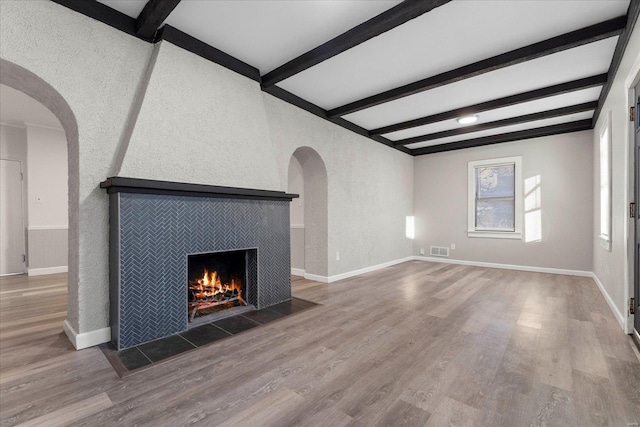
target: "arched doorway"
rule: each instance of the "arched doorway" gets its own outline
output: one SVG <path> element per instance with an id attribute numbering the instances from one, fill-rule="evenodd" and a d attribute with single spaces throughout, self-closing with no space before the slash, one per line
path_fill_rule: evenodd
<path id="1" fill-rule="evenodd" d="M 42 104 L 57 117 L 66 135 L 67 143 L 68 187 L 68 297 L 67 318 L 65 323 L 78 330 L 79 318 L 78 277 L 79 235 L 78 215 L 79 211 L 79 154 L 78 131 L 76 119 L 68 103 L 56 89 L 39 77 L 26 69 L 4 59 L 0 59 L 0 83 L 22 92 Z"/>
<path id="2" fill-rule="evenodd" d="M 291 206 L 292 224 L 292 267 L 309 279 L 319 280 L 328 276 L 328 183 L 326 166 L 318 153 L 310 147 L 300 147 L 294 151 L 290 160 L 288 176 L 289 182 L 289 192 L 300 192 L 302 199 L 293 201 Z"/>

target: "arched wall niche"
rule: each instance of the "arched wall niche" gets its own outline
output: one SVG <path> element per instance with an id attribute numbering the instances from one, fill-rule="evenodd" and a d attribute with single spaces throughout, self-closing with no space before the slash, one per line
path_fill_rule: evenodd
<path id="1" fill-rule="evenodd" d="M 305 275 L 328 276 L 328 179 L 326 166 L 318 152 L 307 146 L 296 148 L 292 155 L 301 165 L 304 183 L 303 185 L 305 198 L 304 208 L 305 236 Z"/>

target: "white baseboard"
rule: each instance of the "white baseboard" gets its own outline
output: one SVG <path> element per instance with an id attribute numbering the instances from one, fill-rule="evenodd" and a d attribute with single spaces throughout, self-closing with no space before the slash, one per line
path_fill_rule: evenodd
<path id="1" fill-rule="evenodd" d="M 412 256 L 400 259 L 391 261 L 360 269 L 352 271 L 331 276 L 326 279 L 328 279 L 327 283 L 330 283 L 341 280 L 378 270 L 391 266 L 406 262 L 412 260 Z"/>
<path id="2" fill-rule="evenodd" d="M 304 278 L 310 280 L 325 283 L 329 283 L 329 278 L 326 276 L 322 276 L 308 273 L 304 273 Z"/>
<path id="3" fill-rule="evenodd" d="M 632 332 L 629 329 L 625 316 L 621 313 L 611 297 L 607 291 L 603 284 L 595 274 L 596 273 L 592 273 L 591 276 L 602 294 L 614 315 L 616 319 L 625 333 L 629 334 Z"/>
<path id="4" fill-rule="evenodd" d="M 421 256 L 414 256 L 410 259 L 423 261 L 444 263 L 473 266 L 491 268 L 536 272 L 553 274 L 578 276 L 585 277 L 592 277 L 593 273 L 589 271 L 563 269 L 540 267 L 516 265 L 481 262 L 460 260 L 445 258 L 441 258 Z"/>
<path id="5" fill-rule="evenodd" d="M 36 268 L 29 268 L 27 272 L 28 276 L 35 276 L 46 275 L 51 274 L 64 273 L 68 272 L 68 266 L 56 266 L 58 267 Z"/>
<path id="6" fill-rule="evenodd" d="M 400 259 L 391 261 L 360 269 L 352 271 L 331 276 L 322 276 L 313 274 L 305 273 L 304 276 L 306 279 L 320 282 L 325 283 L 332 283 L 341 280 L 378 270 L 394 265 L 402 263 L 409 261 L 413 259 L 412 257 L 408 257 Z"/>
<path id="7" fill-rule="evenodd" d="M 293 268 L 292 266 L 291 271 L 291 275 L 299 276 L 304 277 L 305 275 L 305 270 L 303 269 Z"/>
<path id="8" fill-rule="evenodd" d="M 65 318 L 63 325 L 64 331 L 76 349 L 79 350 L 111 341 L 111 329 L 108 327 L 83 333 L 77 333 Z"/>

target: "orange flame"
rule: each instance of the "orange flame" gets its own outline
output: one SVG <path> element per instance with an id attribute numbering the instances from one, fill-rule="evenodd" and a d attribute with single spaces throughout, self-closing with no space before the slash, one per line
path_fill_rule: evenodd
<path id="1" fill-rule="evenodd" d="M 220 277 L 216 271 L 210 272 L 205 268 L 202 278 L 197 279 L 198 286 L 196 290 L 201 291 L 195 295 L 199 298 L 209 298 L 218 294 L 222 294 L 230 291 L 237 290 L 237 294 L 241 297 L 241 286 L 237 284 L 233 278 L 230 283 L 222 284 Z"/>

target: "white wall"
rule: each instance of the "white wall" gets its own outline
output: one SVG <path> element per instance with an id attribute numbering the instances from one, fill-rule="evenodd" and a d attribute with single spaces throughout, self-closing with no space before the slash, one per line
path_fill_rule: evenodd
<path id="1" fill-rule="evenodd" d="M 412 160 L 410 156 L 343 129 L 261 91 L 258 83 L 190 53 L 167 42 L 161 42 L 157 59 L 131 140 L 120 172 L 121 176 L 287 191 L 290 158 L 297 147 L 308 146 L 318 153 L 326 165 L 328 177 L 329 248 L 328 277 L 410 256 L 411 241 L 405 238 L 404 220 L 412 211 Z M 336 261 L 335 253 L 340 251 L 341 259 Z"/>
<path id="2" fill-rule="evenodd" d="M 70 107 L 77 125 L 78 141 L 70 147 L 70 169 L 78 174 L 79 179 L 70 190 L 70 204 L 76 208 L 69 215 L 77 220 L 77 230 L 69 229 L 75 244 L 69 249 L 77 269 L 69 272 L 69 298 L 67 324 L 78 333 L 102 330 L 108 325 L 108 198 L 97 185 L 110 174 L 136 92 L 151 54 L 152 46 L 90 18 L 83 16 L 53 2 L 35 0 L 26 2 L 3 1 L 0 17 L 0 57 L 33 73 L 50 85 Z"/>
<path id="3" fill-rule="evenodd" d="M 288 169 L 288 192 L 300 195 L 290 203 L 290 219 L 291 227 L 290 231 L 291 259 L 291 264 L 292 272 L 300 275 L 305 268 L 305 243 L 304 196 L 304 179 L 302 167 L 296 157 L 292 157 Z"/>
<path id="4" fill-rule="evenodd" d="M 78 170 L 77 195 L 73 188 L 70 204 L 78 209 L 70 213 L 78 225 L 78 250 L 70 249 L 78 266 L 77 273 L 70 272 L 69 306 L 67 324 L 73 333 L 88 334 L 86 343 L 104 339 L 108 324 L 108 196 L 99 187 L 99 182 L 112 175 L 286 191 L 289 160 L 297 147 L 308 146 L 317 151 L 326 165 L 329 177 L 328 188 L 329 253 L 342 252 L 341 261 L 329 256 L 327 275 L 335 275 L 410 256 L 412 243 L 404 237 L 404 218 L 412 212 L 413 161 L 411 157 L 336 126 L 262 92 L 257 83 L 165 42 L 160 45 L 156 63 L 145 92 L 142 84 L 154 46 L 51 2 L 34 0 L 27 2 L 3 2 L 0 23 L 1 58 L 34 73 L 55 89 L 72 109 L 78 130 L 78 143 L 70 146 L 70 171 Z M 128 142 L 126 131 L 134 100 L 143 100 L 139 117 Z"/>
<path id="5" fill-rule="evenodd" d="M 591 144 L 592 131 L 575 133 L 488 146 L 416 157 L 414 168 L 414 212 L 416 224 L 416 238 L 414 244 L 414 254 L 419 254 L 419 248 L 425 248 L 428 256 L 430 246 L 445 246 L 456 245 L 456 250 L 450 252 L 450 258 L 459 260 L 568 270 L 591 271 L 592 247 L 592 182 L 593 164 Z M 524 240 L 467 238 L 467 165 L 469 161 L 506 157 L 522 156 L 524 181 L 539 179 L 540 210 L 531 209 L 529 228 L 525 214 Z M 540 227 L 540 234 L 535 233 L 535 227 Z"/>
<path id="6" fill-rule="evenodd" d="M 299 197 L 290 204 L 290 219 L 292 225 L 304 225 L 304 180 L 302 168 L 299 161 L 294 157 L 292 157 L 288 169 L 288 193 L 299 194 Z"/>
<path id="7" fill-rule="evenodd" d="M 29 206 L 28 227 L 59 227 L 63 228 L 68 226 L 68 185 L 67 142 L 64 131 L 41 127 L 27 124 L 26 128 L 27 134 L 28 190 L 28 202 Z"/>
<path id="8" fill-rule="evenodd" d="M 628 261 L 628 256 L 633 254 L 633 245 L 628 243 L 632 228 L 628 222 L 627 210 L 632 197 L 632 188 L 631 184 L 633 175 L 631 147 L 633 141 L 630 136 L 633 124 L 629 120 L 628 88 L 632 87 L 640 71 L 640 22 L 636 24 L 620 66 L 595 127 L 592 149 L 594 153 L 594 227 L 591 233 L 594 243 L 593 270 L 614 313 L 625 331 L 631 333 L 631 325 L 628 309 L 631 286 L 631 276 L 628 272 L 633 263 Z M 599 231 L 600 218 L 599 171 L 599 132 L 610 112 L 612 119 L 612 220 L 611 252 L 600 246 Z"/>

